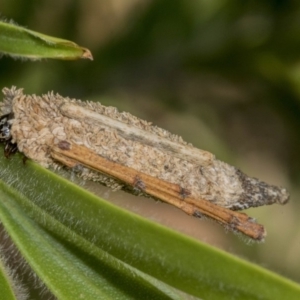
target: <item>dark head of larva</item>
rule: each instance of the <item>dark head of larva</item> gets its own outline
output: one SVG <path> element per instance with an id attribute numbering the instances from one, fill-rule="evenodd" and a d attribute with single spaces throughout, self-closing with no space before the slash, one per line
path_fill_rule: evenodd
<path id="1" fill-rule="evenodd" d="M 9 122 L 12 118 L 11 114 L 7 114 L 0 117 L 0 142 L 4 142 L 10 139 L 11 139 L 11 124 Z"/>
<path id="2" fill-rule="evenodd" d="M 12 143 L 11 127 L 11 123 L 9 121 L 13 119 L 14 117 L 13 113 L 9 113 L 9 114 L 2 115 L 0 118 L 0 142 L 4 143 L 5 147 L 4 150 L 4 154 L 7 158 L 18 150 L 17 145 L 16 143 Z"/>

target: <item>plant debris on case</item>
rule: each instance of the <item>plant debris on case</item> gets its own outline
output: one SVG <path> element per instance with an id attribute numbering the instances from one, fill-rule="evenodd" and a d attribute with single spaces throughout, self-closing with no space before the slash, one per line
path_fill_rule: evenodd
<path id="1" fill-rule="evenodd" d="M 213 154 L 196 148 L 182 140 L 182 138 L 125 112 L 118 112 L 117 108 L 104 106 L 99 103 L 69 99 L 53 93 L 41 96 L 23 94 L 23 89 L 3 88 L 4 99 L 1 104 L 0 141 L 5 143 L 5 155 L 8 156 L 15 151 L 16 146 L 27 157 L 46 167 L 62 165 L 76 169 L 77 173 L 85 179 L 99 181 L 115 190 L 122 189 L 138 194 L 143 194 L 171 204 L 196 217 L 206 216 L 215 220 L 232 231 L 241 232 L 255 240 L 263 240 L 266 234 L 264 227 L 245 214 L 235 211 L 275 203 L 284 204 L 290 199 L 286 189 L 271 185 L 254 178 L 249 177 L 236 168 L 216 159 Z"/>

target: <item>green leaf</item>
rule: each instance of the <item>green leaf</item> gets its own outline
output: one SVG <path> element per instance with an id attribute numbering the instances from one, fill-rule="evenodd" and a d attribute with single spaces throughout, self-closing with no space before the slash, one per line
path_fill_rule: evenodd
<path id="1" fill-rule="evenodd" d="M 14 284 L 10 275 L 10 272 L 5 265 L 3 260 L 1 256 L 0 263 L 0 289 L 2 296 L 5 295 L 5 299 L 8 300 L 15 300 L 17 299 L 14 292 L 13 288 Z"/>
<path id="2" fill-rule="evenodd" d="M 19 154 L 9 160 L 0 156 L 0 176 L 3 181 L 1 188 L 0 217 L 6 229 L 28 262 L 56 295 L 66 289 L 70 292 L 74 289 L 78 293 L 87 293 L 86 288 L 93 293 L 100 295 L 111 289 L 108 299 L 118 292 L 131 296 L 139 300 L 145 289 L 155 295 L 150 299 L 176 298 L 176 293 L 169 288 L 153 281 L 136 270 L 137 269 L 186 293 L 206 299 L 300 299 L 300 287 L 295 283 L 271 272 L 170 230 L 117 207 L 97 197 L 68 181 L 30 161 L 23 165 Z M 73 279 L 78 269 L 82 275 L 78 275 L 83 284 L 78 286 L 66 281 Z M 45 276 L 45 266 L 50 266 L 50 271 Z M 118 283 L 124 279 L 126 283 L 124 287 Z M 34 245 L 44 245 L 39 247 L 33 246 L 29 247 L 31 240 Z M 25 237 L 19 233 L 26 229 Z M 137 276 L 137 282 L 132 285 L 128 284 L 133 282 Z M 66 294 L 59 299 L 67 299 Z"/>
<path id="3" fill-rule="evenodd" d="M 93 59 L 91 53 L 88 49 L 81 47 L 70 41 L 49 36 L 33 31 L 29 30 L 17 25 L 0 21 L 0 52 L 14 57 L 18 57 L 32 59 L 34 60 L 46 58 L 73 60 L 81 58 Z"/>
<path id="4" fill-rule="evenodd" d="M 160 291 L 144 279 L 148 278 L 136 270 L 112 257 L 107 253 L 89 243 L 66 228 L 61 224 L 46 214 L 38 208 L 31 204 L 33 210 L 38 214 L 42 215 L 47 222 L 47 229 L 36 223 L 26 215 L 18 203 L 21 197 L 24 205 L 29 205 L 28 200 L 2 186 L 2 191 L 0 191 L 1 203 L 1 218 L 13 240 L 33 269 L 58 299 L 129 299 L 132 294 L 136 297 L 143 295 L 148 295 L 148 299 L 171 299 L 166 295 Z M 56 232 L 52 231 L 52 226 L 54 226 Z"/>

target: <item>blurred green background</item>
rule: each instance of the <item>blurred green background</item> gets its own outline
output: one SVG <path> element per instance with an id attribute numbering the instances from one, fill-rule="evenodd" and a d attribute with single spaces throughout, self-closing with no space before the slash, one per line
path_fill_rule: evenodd
<path id="1" fill-rule="evenodd" d="M 51 60 L 38 62 L 18 61 L 2 56 L 0 63 L 0 87 L 16 85 L 24 88 L 26 93 L 42 94 L 52 90 L 64 96 L 100 101 L 106 105 L 112 105 L 136 115 L 181 136 L 198 147 L 213 152 L 218 158 L 236 166 L 248 174 L 274 184 L 286 186 L 292 192 L 289 205 L 264 207 L 248 210 L 249 214 L 265 225 L 268 233 L 265 243 L 249 245 L 248 241 L 225 231 L 213 222 L 194 219 L 167 205 L 121 193 L 112 193 L 108 190 L 101 190 L 101 196 L 149 218 L 261 265 L 299 282 L 300 278 L 300 204 L 299 200 L 300 160 L 300 3 L 296 1 L 271 0 L 267 1 L 209 0 L 187 1 L 179 0 L 34 0 L 0 0 L 0 12 L 3 19 L 11 20 L 32 30 L 73 41 L 92 50 L 94 61 L 57 61 Z"/>

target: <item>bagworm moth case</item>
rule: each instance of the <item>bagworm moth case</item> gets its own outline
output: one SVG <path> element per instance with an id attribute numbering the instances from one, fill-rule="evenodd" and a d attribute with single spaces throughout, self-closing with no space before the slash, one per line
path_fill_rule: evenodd
<path id="1" fill-rule="evenodd" d="M 182 138 L 125 112 L 118 112 L 117 108 L 104 106 L 99 103 L 89 102 L 66 98 L 52 93 L 43 96 L 29 95 L 24 95 L 22 89 L 13 88 L 3 88 L 4 100 L 1 104 L 1 114 L 12 116 L 8 121 L 11 137 L 10 144 L 17 144 L 18 150 L 30 158 L 44 166 L 58 166 L 58 161 L 68 166 L 76 167 L 80 175 L 86 179 L 97 180 L 115 189 L 132 187 L 142 193 L 149 194 L 156 198 L 161 198 L 147 190 L 147 180 L 154 179 L 157 185 L 165 183 L 172 188 L 180 201 L 189 203 L 188 199 L 206 201 L 216 206 L 233 210 L 242 210 L 247 208 L 276 203 L 283 204 L 287 202 L 289 197 L 286 189 L 271 185 L 254 178 L 249 177 L 236 168 L 216 159 L 213 154 L 196 148 L 182 140 Z M 107 170 L 101 170 L 75 155 L 89 157 L 95 161 L 99 157 L 103 160 L 113 164 L 109 168 L 125 167 L 119 173 L 126 172 L 135 174 L 131 182 Z M 74 155 L 69 153 L 77 151 L 82 146 L 79 154 Z M 190 214 L 198 215 L 196 210 Z"/>

